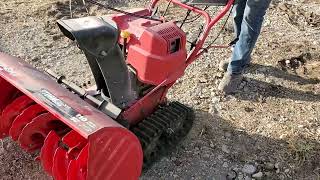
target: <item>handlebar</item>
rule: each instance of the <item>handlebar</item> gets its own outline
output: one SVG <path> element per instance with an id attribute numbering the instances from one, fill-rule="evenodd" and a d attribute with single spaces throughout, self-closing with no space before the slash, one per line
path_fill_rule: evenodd
<path id="1" fill-rule="evenodd" d="M 188 5 L 183 3 L 178 0 L 165 0 L 179 6 L 184 9 L 189 10 L 195 13 L 199 14 L 204 17 L 205 21 L 205 26 L 204 31 L 197 42 L 196 46 L 195 47 L 188 55 L 186 62 L 186 67 L 194 61 L 205 52 L 205 50 L 201 50 L 211 30 L 225 15 L 231 8 L 233 5 L 235 0 L 229 0 L 225 7 L 213 18 L 209 15 L 206 11 L 196 7 Z M 154 9 L 157 4 L 160 0 L 152 0 L 151 2 L 150 9 Z"/>

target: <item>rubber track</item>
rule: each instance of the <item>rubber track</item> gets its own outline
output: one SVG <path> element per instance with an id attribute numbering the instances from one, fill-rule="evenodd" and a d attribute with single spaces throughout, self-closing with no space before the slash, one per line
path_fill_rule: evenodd
<path id="1" fill-rule="evenodd" d="M 155 112 L 132 128 L 132 131 L 139 139 L 143 148 L 144 154 L 144 169 L 149 168 L 154 162 L 158 160 L 164 155 L 168 153 L 173 150 L 182 139 L 187 135 L 191 128 L 193 123 L 194 118 L 194 114 L 192 109 L 178 102 L 173 102 L 168 105 L 164 106 L 160 106 Z"/>

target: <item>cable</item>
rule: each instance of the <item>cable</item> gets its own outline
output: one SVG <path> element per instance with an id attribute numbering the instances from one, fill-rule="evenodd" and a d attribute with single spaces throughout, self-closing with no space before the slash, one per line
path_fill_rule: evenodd
<path id="1" fill-rule="evenodd" d="M 191 10 L 188 10 L 186 15 L 180 26 L 180 30 L 186 21 L 191 12 Z"/>
<path id="2" fill-rule="evenodd" d="M 187 19 L 186 19 L 184 23 L 190 23 L 197 20 L 198 19 L 203 15 L 200 14 L 198 15 L 196 15 L 191 17 Z M 202 10 L 206 10 L 210 7 L 208 6 L 204 6 L 206 7 Z M 175 22 L 179 22 L 179 23 L 183 21 L 184 20 L 179 20 L 181 21 L 177 21 Z"/>
<path id="3" fill-rule="evenodd" d="M 206 47 L 202 49 L 207 50 L 211 47 L 209 46 L 212 46 L 220 36 L 222 33 L 230 17 L 234 7 L 234 5 L 232 5 L 232 6 L 226 20 L 225 21 L 225 22 L 221 28 L 221 29 L 215 38 L 207 47 Z"/>
<path id="4" fill-rule="evenodd" d="M 188 20 L 184 23 L 190 23 L 199 19 L 202 15 L 200 14 L 195 16 L 194 16 L 189 19 L 186 19 Z M 208 6 L 204 6 L 206 7 L 202 10 L 204 11 L 208 9 L 210 7 Z"/>
<path id="5" fill-rule="evenodd" d="M 112 7 L 107 5 L 104 5 L 96 1 L 92 0 L 85 0 L 90 3 L 104 8 L 107 9 L 117 12 L 125 14 L 130 16 L 146 19 L 156 21 L 162 22 L 163 21 L 155 18 L 153 18 L 149 16 L 145 16 L 139 15 L 132 13 L 128 12 L 118 9 Z"/>
<path id="6" fill-rule="evenodd" d="M 170 0 L 163 14 L 162 13 L 162 17 L 164 17 L 169 9 L 170 6 L 172 2 L 172 0 Z"/>

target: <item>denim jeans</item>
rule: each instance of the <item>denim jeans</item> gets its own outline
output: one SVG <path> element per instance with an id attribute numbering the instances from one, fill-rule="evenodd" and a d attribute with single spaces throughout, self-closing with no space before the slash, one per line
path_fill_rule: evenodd
<path id="1" fill-rule="evenodd" d="M 238 38 L 238 40 L 234 47 L 233 53 L 231 59 L 231 61 L 228 67 L 228 72 L 231 72 L 233 74 L 241 74 L 245 67 L 249 62 L 251 58 L 250 57 L 257 40 L 260 33 L 262 24 L 267 10 L 271 1 L 272 0 L 238 0 L 234 7 L 234 26 L 236 38 Z"/>

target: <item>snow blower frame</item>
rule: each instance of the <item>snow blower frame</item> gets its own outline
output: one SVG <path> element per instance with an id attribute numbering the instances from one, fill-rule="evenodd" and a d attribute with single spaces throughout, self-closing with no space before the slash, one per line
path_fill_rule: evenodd
<path id="1" fill-rule="evenodd" d="M 184 73 L 186 67 L 213 46 L 203 48 L 206 39 L 210 31 L 232 7 L 234 0 L 225 1 L 225 6 L 213 20 L 206 11 L 193 6 L 196 2 L 183 3 L 177 0 L 168 0 L 168 2 L 205 17 L 206 22 L 203 32 L 188 54 L 186 47 L 186 35 L 174 21 L 165 21 L 164 17 L 155 17 L 154 12 L 159 0 L 153 0 L 149 8 L 145 9 L 134 9 L 127 13 L 114 14 L 100 17 L 88 17 L 58 21 L 59 27 L 65 36 L 76 41 L 79 47 L 85 54 L 96 82 L 96 86 L 85 90 L 68 81 L 63 77 L 49 70 L 47 75 L 19 59 L 0 52 L 0 139 L 9 136 L 20 144 L 23 149 L 30 152 L 40 149 L 39 159 L 45 171 L 57 180 L 106 179 L 138 179 L 141 174 L 143 165 L 148 165 L 158 158 L 160 154 L 168 148 L 173 146 L 186 135 L 192 126 L 193 114 L 191 109 L 177 102 L 167 103 L 166 94 L 168 90 Z M 215 4 L 214 0 L 208 0 L 207 4 Z M 99 5 L 91 0 L 87 1 Z M 218 0 L 220 6 L 222 1 Z"/>

